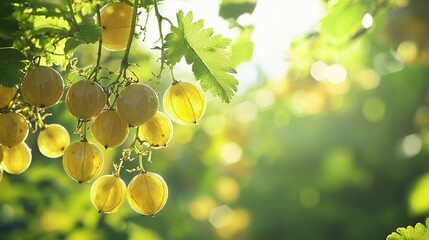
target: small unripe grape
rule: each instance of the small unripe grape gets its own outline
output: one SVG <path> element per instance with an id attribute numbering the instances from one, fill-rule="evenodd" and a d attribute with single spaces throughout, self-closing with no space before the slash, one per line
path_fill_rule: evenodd
<path id="1" fill-rule="evenodd" d="M 166 147 L 172 137 L 173 133 L 173 126 L 171 120 L 162 112 L 158 111 L 154 117 L 143 124 L 139 126 L 138 136 L 140 140 L 144 141 L 150 146 L 157 148 Z"/>
<path id="2" fill-rule="evenodd" d="M 15 87 L 10 88 L 0 85 L 0 108 L 2 108 L 8 105 L 8 104 L 12 99 L 15 95 L 17 90 Z"/>
<path id="3" fill-rule="evenodd" d="M 57 71 L 50 67 L 42 66 L 38 66 L 27 71 L 22 84 L 21 89 L 22 94 L 29 104 L 41 108 L 46 108 L 51 106 L 58 102 L 63 94 L 64 86 L 63 78 Z"/>
<path id="4" fill-rule="evenodd" d="M 102 43 L 103 47 L 109 50 L 114 51 L 119 51 L 125 49 L 127 45 L 130 33 L 133 14 L 133 8 L 129 5 L 125 3 L 110 3 L 103 7 L 100 11 L 101 24 L 103 36 L 102 37 Z"/>
<path id="5" fill-rule="evenodd" d="M 192 83 L 188 82 L 177 82 L 172 85 L 165 91 L 163 99 L 163 103 L 164 109 L 166 113 L 174 122 L 185 125 L 195 123 L 201 118 L 205 110 L 206 106 L 206 99 L 204 94 L 202 90 L 196 85 Z"/>
<path id="6" fill-rule="evenodd" d="M 129 131 L 128 124 L 125 120 L 123 120 L 115 110 L 105 110 L 98 115 L 91 126 L 92 134 L 96 140 L 106 148 L 111 147 L 116 147 L 122 144 L 126 140 Z"/>
<path id="7" fill-rule="evenodd" d="M 65 149 L 69 146 L 70 142 L 70 137 L 68 131 L 62 126 L 58 124 L 50 124 L 40 131 L 37 141 L 38 147 L 41 153 L 45 156 L 51 158 L 56 158 L 61 157 L 64 153 Z"/>
<path id="8" fill-rule="evenodd" d="M 29 131 L 29 127 L 25 117 L 18 113 L 12 112 L 0 114 L 0 144 L 8 147 L 12 147 L 24 141 L 27 136 Z"/>
<path id="9" fill-rule="evenodd" d="M 126 186 L 124 181 L 119 177 L 115 175 L 104 175 L 99 178 L 92 184 L 90 192 L 90 197 L 93 204 L 100 212 L 107 213 L 111 213 L 117 211 L 122 204 L 125 200 L 126 196 Z"/>
<path id="10" fill-rule="evenodd" d="M 145 84 L 132 84 L 121 91 L 117 100 L 117 111 L 120 116 L 128 123 L 133 126 L 138 126 L 144 123 L 153 117 L 156 113 L 158 109 L 158 97 L 154 90 L 149 86 Z"/>
<path id="11" fill-rule="evenodd" d="M 168 190 L 167 185 L 161 176 L 155 173 L 149 172 L 144 172 L 134 177 L 129 183 L 127 190 L 127 199 L 132 209 L 141 214 L 145 215 L 149 215 L 153 216 L 163 208 L 166 203 L 168 196 Z"/>
<path id="12" fill-rule="evenodd" d="M 92 118 L 96 116 L 101 113 L 104 108 L 107 101 L 107 97 L 102 88 L 99 84 L 93 81 L 89 80 L 82 80 L 73 84 L 67 92 L 65 101 L 68 109 L 72 115 L 80 119 L 87 120 Z"/>
<path id="13" fill-rule="evenodd" d="M 70 177 L 80 183 L 91 180 L 100 173 L 103 162 L 103 155 L 99 148 L 94 144 L 89 142 L 83 141 L 78 141 L 80 142 L 75 142 L 69 145 L 66 149 L 63 156 L 63 165 L 66 172 Z"/>
<path id="14" fill-rule="evenodd" d="M 25 142 L 23 142 L 11 147 L 4 147 L 3 150 L 3 160 L 1 163 L 3 170 L 10 174 L 20 174 L 27 170 L 31 163 L 32 156 L 31 155 L 31 151 L 29 147 L 27 146 Z"/>

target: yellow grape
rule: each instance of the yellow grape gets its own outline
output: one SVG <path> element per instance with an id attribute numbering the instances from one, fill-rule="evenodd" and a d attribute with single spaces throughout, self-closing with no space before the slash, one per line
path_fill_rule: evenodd
<path id="1" fill-rule="evenodd" d="M 63 156 L 63 165 L 66 172 L 70 177 L 80 183 L 91 180 L 100 173 L 103 162 L 103 155 L 99 148 L 94 144 L 89 142 L 83 141 L 78 141 L 80 142 L 75 142 L 69 145 L 66 149 Z"/>
<path id="2" fill-rule="evenodd" d="M 32 156 L 31 155 L 31 151 L 29 147 L 27 146 L 25 142 L 23 142 L 19 144 L 12 147 L 4 147 L 3 150 L 3 160 L 1 163 L 3 170 L 10 174 L 20 174 L 27 170 L 31 163 Z"/>
<path id="3" fill-rule="evenodd" d="M 3 151 L 3 147 L 4 146 L 0 145 L 0 164 L 2 162 L 4 154 Z"/>
<path id="4" fill-rule="evenodd" d="M 138 126 L 142 124 L 152 118 L 156 113 L 158 109 L 158 97 L 154 90 L 149 86 L 145 84 L 132 84 L 121 91 L 117 100 L 117 111 L 120 116 L 132 126 Z"/>
<path id="5" fill-rule="evenodd" d="M 70 137 L 68 131 L 62 126 L 58 124 L 50 124 L 40 131 L 37 141 L 38 148 L 43 155 L 50 158 L 56 158 L 61 157 L 64 153 L 65 149 L 69 146 L 70 142 Z"/>
<path id="6" fill-rule="evenodd" d="M 116 147 L 122 144 L 126 139 L 128 135 L 129 130 L 128 123 L 123 120 L 115 110 L 105 110 L 98 115 L 91 126 L 92 134 L 96 140 L 106 148 L 111 147 Z"/>
<path id="7" fill-rule="evenodd" d="M 123 180 L 115 175 L 104 175 L 99 178 L 92 184 L 90 192 L 90 197 L 93 204 L 100 212 L 107 213 L 111 213 L 116 211 L 122 205 L 125 200 L 126 196 L 126 190 L 127 192 L 126 186 Z"/>
<path id="8" fill-rule="evenodd" d="M 28 103 L 34 106 L 41 108 L 45 108 L 49 107 L 53 105 L 59 101 L 63 93 L 64 89 L 64 84 L 62 76 L 55 70 L 53 68 L 44 66 L 38 66 L 27 71 L 21 86 L 21 91 L 24 97 Z"/>
<path id="9" fill-rule="evenodd" d="M 102 43 L 103 47 L 109 50 L 114 51 L 119 51 L 125 49 L 127 45 L 130 33 L 131 28 L 131 24 L 133 13 L 133 8 L 129 5 L 125 3 L 110 3 L 105 6 L 100 10 L 100 14 L 102 31 Z"/>
<path id="10" fill-rule="evenodd" d="M 25 117 L 18 113 L 12 112 L 0 114 L 0 144 L 8 147 L 12 147 L 24 141 L 27 136 L 29 131 L 29 127 L 25 118 Z"/>
<path id="11" fill-rule="evenodd" d="M 192 83 L 188 82 L 177 82 L 172 85 L 165 91 L 163 99 L 163 103 L 164 109 L 167 115 L 175 122 L 181 124 L 189 124 L 196 123 L 202 116 L 205 110 L 206 106 L 206 99 L 204 94 L 202 90 L 196 85 Z"/>
<path id="12" fill-rule="evenodd" d="M 12 99 L 15 95 L 17 90 L 15 87 L 10 88 L 0 85 L 0 108 L 2 108 L 8 105 L 8 104 Z"/>
<path id="13" fill-rule="evenodd" d="M 149 215 L 153 216 L 163 208 L 167 200 L 168 196 L 168 190 L 167 185 L 161 176 L 155 173 L 149 172 L 144 172 L 134 177 L 129 183 L 127 190 L 127 199 L 132 209 L 141 214 L 145 215 Z"/>
<path id="14" fill-rule="evenodd" d="M 139 139 L 146 142 L 150 146 L 157 148 L 166 147 L 172 137 L 173 131 L 173 126 L 171 120 L 162 112 L 158 111 L 154 117 L 142 125 L 139 126 L 138 135 Z"/>
<path id="15" fill-rule="evenodd" d="M 93 81 L 89 80 L 82 80 L 73 84 L 67 92 L 65 101 L 68 109 L 72 115 L 80 119 L 86 120 L 94 117 L 98 115 L 104 108 L 107 101 L 107 97 L 102 88 L 99 84 Z"/>

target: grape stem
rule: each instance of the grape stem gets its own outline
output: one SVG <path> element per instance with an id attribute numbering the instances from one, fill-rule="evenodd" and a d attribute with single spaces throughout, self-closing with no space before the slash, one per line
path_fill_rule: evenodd
<path id="1" fill-rule="evenodd" d="M 97 76 L 100 69 L 101 54 L 102 48 L 102 37 L 101 37 L 98 43 L 98 49 L 97 56 L 96 65 L 92 71 L 89 76 L 89 78 L 90 80 L 92 76 L 94 73 L 94 78 L 96 82 L 98 80 Z M 101 24 L 101 17 L 100 8 L 99 4 L 96 5 L 97 11 L 97 20 L 100 27 L 102 27 Z"/>
<path id="2" fill-rule="evenodd" d="M 158 4 L 157 0 L 154 0 L 154 8 L 158 23 L 159 38 L 158 42 L 159 40 L 161 43 L 161 47 L 159 48 L 161 52 L 161 58 L 160 56 L 161 64 L 159 74 L 155 76 L 158 78 L 158 82 L 161 77 L 163 69 L 164 69 L 164 65 L 167 65 L 169 69 L 170 73 L 173 83 L 177 82 L 174 75 L 172 66 L 170 64 L 166 63 L 164 55 L 165 54 L 164 43 L 164 38 L 162 28 L 162 21 L 164 20 L 168 21 L 171 25 L 173 25 L 171 21 L 167 18 L 163 17 L 160 13 L 158 8 Z"/>

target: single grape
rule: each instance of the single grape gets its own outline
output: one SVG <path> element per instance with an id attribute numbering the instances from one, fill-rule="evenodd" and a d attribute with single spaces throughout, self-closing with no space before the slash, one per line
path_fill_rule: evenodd
<path id="1" fill-rule="evenodd" d="M 99 84 L 93 81 L 89 80 L 82 80 L 73 84 L 69 89 L 66 95 L 65 103 L 68 109 L 72 115 L 80 119 L 87 120 L 92 118 L 96 116 L 101 113 L 104 108 L 107 101 L 107 97 L 102 88 Z"/>
<path id="2" fill-rule="evenodd" d="M 15 95 L 17 90 L 15 87 L 10 88 L 0 85 L 0 108 L 6 107 L 8 104 L 12 99 Z"/>
<path id="3" fill-rule="evenodd" d="M 125 183 L 121 178 L 115 175 L 104 175 L 99 178 L 92 184 L 90 192 L 90 197 L 93 204 L 100 212 L 107 213 L 111 213 L 117 211 L 122 204 L 125 200 L 126 196 L 126 191 L 127 191 Z"/>
<path id="4" fill-rule="evenodd" d="M 27 136 L 29 131 L 29 127 L 25 118 L 25 117 L 18 113 L 12 112 L 0 114 L 0 144 L 8 147 L 12 147 L 24 141 Z"/>
<path id="5" fill-rule="evenodd" d="M 127 199 L 132 209 L 141 214 L 145 215 L 149 215 L 153 216 L 163 208 L 167 200 L 168 196 L 168 190 L 167 185 L 161 176 L 155 173 L 149 172 L 144 172 L 137 175 L 129 182 L 127 190 Z"/>
<path id="6" fill-rule="evenodd" d="M 150 146 L 157 148 L 166 147 L 172 137 L 173 131 L 173 126 L 171 120 L 162 112 L 158 111 L 154 117 L 143 124 L 139 126 L 138 135 L 139 139 L 146 142 Z"/>
<path id="7" fill-rule="evenodd" d="M 172 85 L 165 91 L 163 99 L 163 103 L 164 109 L 167 115 L 175 122 L 179 124 L 196 124 L 198 120 L 202 117 L 206 107 L 206 98 L 202 90 L 196 85 L 192 83 L 188 82 L 177 82 Z"/>
<path id="8" fill-rule="evenodd" d="M 3 150 L 3 160 L 1 163 L 3 170 L 10 174 L 20 174 L 27 170 L 31 163 L 31 161 L 32 157 L 30 148 L 27 146 L 25 142 L 23 142 L 11 147 L 4 147 Z"/>
<path id="9" fill-rule="evenodd" d="M 109 50 L 114 51 L 119 51 L 125 49 L 127 45 L 130 33 L 133 13 L 133 8 L 129 5 L 125 3 L 111 3 L 106 5 L 100 10 L 100 14 L 102 31 L 102 43 L 103 47 Z"/>
<path id="10" fill-rule="evenodd" d="M 37 141 L 38 148 L 43 155 L 50 158 L 57 158 L 63 156 L 65 149 L 69 146 L 70 142 L 70 137 L 68 131 L 62 126 L 58 124 L 50 124 L 40 131 Z"/>
<path id="11" fill-rule="evenodd" d="M 70 177 L 80 183 L 91 180 L 100 173 L 103 162 L 103 155 L 99 148 L 95 144 L 85 141 L 79 141 L 71 144 L 67 147 L 64 153 L 63 158 L 63 165 L 66 172 Z"/>
<path id="12" fill-rule="evenodd" d="M 121 91 L 117 100 L 117 111 L 120 116 L 128 123 L 133 126 L 138 126 L 144 123 L 150 119 L 154 117 L 158 109 L 158 97 L 154 90 L 149 86 L 145 84 L 132 84 Z"/>
<path id="13" fill-rule="evenodd" d="M 111 147 L 116 147 L 122 144 L 126 139 L 128 135 L 129 130 L 128 123 L 123 120 L 115 110 L 105 110 L 98 115 L 91 126 L 92 134 L 96 140 L 106 148 Z"/>
<path id="14" fill-rule="evenodd" d="M 53 68 L 45 66 L 38 66 L 28 70 L 25 76 L 21 86 L 21 91 L 24 97 L 28 103 L 34 106 L 41 108 L 45 108 L 49 107 L 53 105 L 59 101 L 63 93 L 64 89 L 64 84 L 62 76 L 55 70 Z"/>

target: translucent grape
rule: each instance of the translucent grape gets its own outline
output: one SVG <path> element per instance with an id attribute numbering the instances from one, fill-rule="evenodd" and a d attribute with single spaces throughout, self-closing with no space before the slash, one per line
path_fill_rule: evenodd
<path id="1" fill-rule="evenodd" d="M 94 144 L 89 142 L 83 141 L 78 141 L 80 142 L 75 142 L 69 145 L 66 149 L 63 156 L 63 165 L 66 172 L 70 177 L 80 183 L 91 180 L 100 173 L 103 162 L 103 155 L 99 148 Z"/>
<path id="2" fill-rule="evenodd" d="M 29 147 L 27 146 L 25 142 L 23 142 L 11 147 L 4 147 L 3 150 L 3 160 L 1 163 L 3 170 L 10 174 L 20 174 L 27 170 L 31 163 L 32 156 L 31 155 L 31 151 Z"/>
<path id="3" fill-rule="evenodd" d="M 90 197 L 93 204 L 100 212 L 106 213 L 110 213 L 114 212 L 122 205 L 125 200 L 126 196 L 126 187 L 125 183 L 122 179 L 115 175 L 104 175 L 99 178 L 92 184 L 90 192 Z"/>
<path id="4" fill-rule="evenodd" d="M 8 105 L 8 104 L 12 99 L 15 95 L 17 90 L 15 87 L 9 88 L 5 87 L 1 85 L 0 86 L 0 108 L 2 108 Z"/>
<path id="5" fill-rule="evenodd" d="M 117 111 L 120 116 L 128 123 L 133 126 L 138 126 L 144 123 L 153 117 L 156 113 L 158 109 L 158 99 L 157 95 L 153 89 L 149 86 L 144 84 L 132 84 L 121 91 L 118 98 L 117 103 Z"/>
<path id="6" fill-rule="evenodd" d="M 5 146 L 12 147 L 24 141 L 27 136 L 29 131 L 29 127 L 25 118 L 25 117 L 18 113 L 12 112 L 0 114 L 0 144 Z"/>
<path id="7" fill-rule="evenodd" d="M 37 141 L 38 147 L 41 153 L 45 156 L 51 158 L 56 158 L 61 157 L 64 153 L 65 149 L 69 146 L 70 142 L 70 137 L 68 131 L 62 126 L 58 124 L 50 124 L 40 131 Z"/>
<path id="8" fill-rule="evenodd" d="M 91 127 L 92 134 L 96 140 L 106 148 L 111 147 L 116 147 L 122 144 L 126 139 L 128 135 L 129 130 L 128 123 L 123 120 L 115 110 L 105 110 L 96 117 Z"/>
<path id="9" fill-rule="evenodd" d="M 46 108 L 51 106 L 58 102 L 62 95 L 64 90 L 64 84 L 62 76 L 55 70 L 53 68 L 44 66 L 38 66 L 28 70 L 25 76 L 21 87 L 21 91 L 24 97 L 28 103 L 34 106 L 41 108 Z"/>
<path id="10" fill-rule="evenodd" d="M 204 94 L 202 90 L 196 85 L 192 83 L 188 82 L 177 82 L 169 87 L 164 93 L 163 102 L 164 109 L 166 113 L 174 122 L 185 125 L 195 123 L 201 118 L 205 110 L 206 106 L 206 99 Z"/>
<path id="11" fill-rule="evenodd" d="M 66 95 L 65 103 L 68 109 L 72 115 L 80 119 L 88 120 L 96 116 L 101 113 L 104 108 L 107 101 L 107 97 L 102 88 L 99 84 L 93 81 L 87 80 L 82 80 L 73 84 L 69 89 Z"/>
<path id="12" fill-rule="evenodd" d="M 173 126 L 171 120 L 162 112 L 158 111 L 154 117 L 142 125 L 139 126 L 138 136 L 140 140 L 144 141 L 150 146 L 157 148 L 166 147 L 172 137 L 173 133 Z"/>
<path id="13" fill-rule="evenodd" d="M 163 208 L 167 200 L 168 196 L 168 190 L 167 185 L 161 176 L 155 173 L 148 172 L 144 172 L 134 177 L 129 183 L 127 190 L 127 199 L 132 209 L 141 214 L 145 215 L 149 215 L 153 216 Z"/>
<path id="14" fill-rule="evenodd" d="M 131 24 L 133 13 L 133 8 L 129 5 L 125 3 L 110 3 L 103 7 L 100 11 L 101 25 L 102 27 L 103 39 L 102 43 L 104 48 L 113 51 L 117 51 L 125 49 L 127 45 L 130 32 L 131 28 Z"/>

